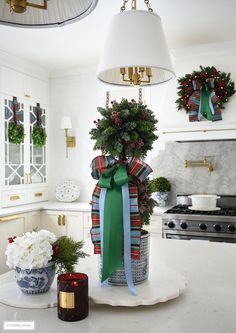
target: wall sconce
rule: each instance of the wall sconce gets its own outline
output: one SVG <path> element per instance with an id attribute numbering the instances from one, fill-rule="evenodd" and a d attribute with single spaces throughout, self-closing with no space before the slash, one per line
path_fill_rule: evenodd
<path id="1" fill-rule="evenodd" d="M 75 136 L 69 136 L 68 133 L 69 129 L 73 129 L 72 128 L 71 118 L 66 116 L 63 116 L 61 120 L 61 129 L 63 129 L 65 130 L 66 144 L 66 156 L 68 159 L 68 148 L 72 148 L 76 147 L 76 140 Z"/>

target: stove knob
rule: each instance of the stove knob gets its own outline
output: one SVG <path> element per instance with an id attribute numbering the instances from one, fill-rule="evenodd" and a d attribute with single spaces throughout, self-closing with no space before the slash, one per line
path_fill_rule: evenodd
<path id="1" fill-rule="evenodd" d="M 199 226 L 200 229 L 202 230 L 206 230 L 207 229 L 207 225 L 205 223 L 201 223 Z"/>
<path id="2" fill-rule="evenodd" d="M 175 223 L 173 222 L 169 222 L 168 225 L 168 227 L 173 229 L 174 227 L 175 229 Z"/>
<path id="3" fill-rule="evenodd" d="M 221 226 L 218 224 L 216 224 L 215 223 L 214 228 L 217 232 L 221 231 Z"/>
<path id="4" fill-rule="evenodd" d="M 230 232 L 235 232 L 236 228 L 234 225 L 230 225 L 229 224 L 228 229 Z"/>
<path id="5" fill-rule="evenodd" d="M 180 225 L 182 229 L 187 229 L 188 227 L 188 226 L 186 222 L 182 222 Z"/>

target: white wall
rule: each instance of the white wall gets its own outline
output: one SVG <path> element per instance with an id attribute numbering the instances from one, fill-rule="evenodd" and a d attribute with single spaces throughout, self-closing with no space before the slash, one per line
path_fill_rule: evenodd
<path id="1" fill-rule="evenodd" d="M 93 120 L 98 118 L 96 107 L 98 106 L 101 99 L 102 92 L 96 79 L 94 74 L 81 74 L 77 76 L 51 79 L 50 85 L 51 89 L 50 93 L 51 95 L 50 133 L 50 147 L 49 147 L 51 159 L 49 174 L 50 190 L 50 198 L 55 200 L 55 188 L 58 183 L 64 179 L 73 179 L 78 181 L 81 186 L 81 194 L 80 201 L 90 201 L 92 190 L 94 182 L 90 176 L 90 167 L 91 160 L 97 152 L 93 152 L 92 143 L 89 136 L 89 132 L 93 124 Z M 64 132 L 60 127 L 60 123 L 62 115 L 71 116 L 73 129 L 69 133 L 76 136 L 76 148 L 69 148 L 69 157 L 66 159 L 65 150 L 65 136 Z"/>
<path id="2" fill-rule="evenodd" d="M 95 76 L 95 69 L 91 69 L 90 73 L 85 73 L 55 78 L 51 78 L 51 107 L 50 134 L 51 143 L 50 148 L 51 162 L 49 178 L 50 182 L 50 198 L 53 199 L 55 188 L 57 183 L 66 178 L 75 179 L 81 184 L 82 191 L 80 201 L 89 201 L 95 182 L 90 175 L 90 165 L 92 158 L 100 152 L 94 152 L 92 148 L 93 144 L 89 136 L 89 132 L 93 125 L 93 120 L 99 117 L 96 107 L 103 104 L 105 87 L 99 84 Z M 187 48 L 175 52 L 175 64 L 177 77 L 181 76 L 196 69 L 201 65 L 214 65 L 217 69 L 232 73 L 232 79 L 236 81 L 236 43 L 225 43 L 220 45 L 218 44 Z M 177 96 L 176 92 L 177 82 L 173 82 L 160 86 L 153 86 L 146 94 L 147 98 L 150 102 L 150 107 L 156 114 L 159 121 L 158 127 L 197 126 L 200 124 L 190 124 L 185 111 L 177 111 L 175 103 Z M 75 149 L 69 149 L 69 159 L 65 159 L 65 143 L 64 134 L 60 127 L 60 120 L 62 115 L 68 115 L 72 117 L 73 124 L 74 128 L 72 132 L 76 135 L 77 145 Z M 236 122 L 236 95 L 234 95 L 223 111 L 223 122 Z M 161 145 L 157 143 L 152 153 L 154 161 Z M 59 76 L 64 76 L 61 72 Z"/>

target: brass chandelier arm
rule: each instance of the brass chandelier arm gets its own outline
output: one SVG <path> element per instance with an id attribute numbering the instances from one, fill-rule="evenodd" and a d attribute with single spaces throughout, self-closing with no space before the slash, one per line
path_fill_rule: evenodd
<path id="1" fill-rule="evenodd" d="M 47 1 L 49 0 L 44 0 L 44 4 L 42 5 L 32 3 L 28 2 L 26 3 L 27 5 L 28 6 L 40 9 L 44 9 L 47 10 Z"/>
<path id="2" fill-rule="evenodd" d="M 47 1 L 49 0 L 43 0 L 43 3 L 44 4 L 38 4 L 29 2 L 26 0 L 6 0 L 6 2 L 10 5 L 10 9 L 12 13 L 13 12 L 20 14 L 20 13 L 24 13 L 27 9 L 27 7 L 31 7 L 39 9 L 47 10 Z M 42 0 L 40 0 L 41 1 L 42 3 Z"/>

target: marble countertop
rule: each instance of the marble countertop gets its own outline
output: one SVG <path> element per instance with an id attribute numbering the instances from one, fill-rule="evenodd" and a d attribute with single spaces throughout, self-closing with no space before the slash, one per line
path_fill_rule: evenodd
<path id="1" fill-rule="evenodd" d="M 78 202 L 66 203 L 55 201 L 47 201 L 45 202 L 37 203 L 18 206 L 7 208 L 0 209 L 0 217 L 16 214 L 21 214 L 39 210 L 51 210 L 70 211 L 89 212 L 91 211 L 91 207 L 89 203 L 83 202 Z M 166 210 L 170 208 L 171 207 L 155 207 L 153 216 L 154 215 L 162 215 Z"/>
<path id="2" fill-rule="evenodd" d="M 214 243 L 201 241 L 168 240 L 152 237 L 151 242 L 151 264 L 160 269 L 164 265 L 176 270 L 185 275 L 188 282 L 188 287 L 182 295 L 174 300 L 151 306 L 141 306 L 132 308 L 105 306 L 91 304 L 89 316 L 83 321 L 71 323 L 60 321 L 57 317 L 57 312 L 56 308 L 40 310 L 20 309 L 0 304 L 0 332 L 4 321 L 35 321 L 36 328 L 35 333 L 42 333 L 52 331 L 62 333 L 66 331 L 72 333 L 82 332 L 89 333 L 115 333 L 120 332 L 129 333 L 154 333 L 158 332 L 165 333 L 190 333 L 209 332 L 220 333 L 224 332 L 235 333 L 236 321 L 235 313 L 236 301 L 236 268 L 233 264 L 236 256 L 236 248 L 234 244 Z M 81 264 L 81 271 L 84 266 Z"/>

